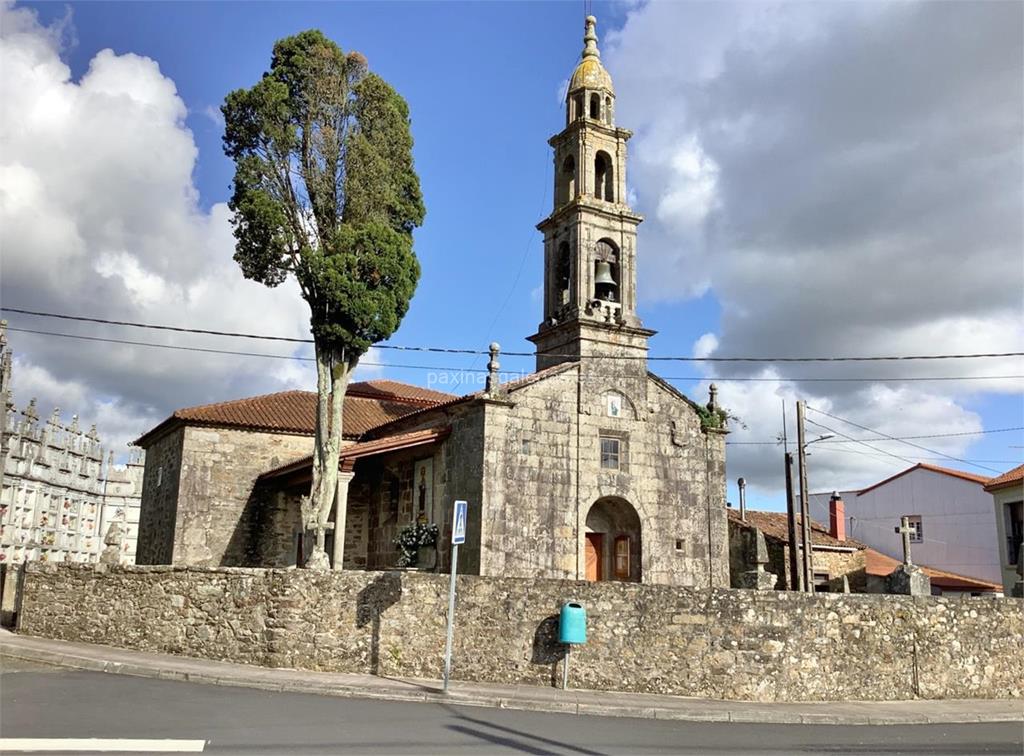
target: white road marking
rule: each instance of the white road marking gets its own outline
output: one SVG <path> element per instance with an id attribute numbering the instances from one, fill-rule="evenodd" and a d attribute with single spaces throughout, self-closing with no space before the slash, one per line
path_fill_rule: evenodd
<path id="1" fill-rule="evenodd" d="M 85 738 L 0 738 L 0 752 L 160 752 L 169 753 L 204 752 L 206 740 L 163 739 L 117 739 Z"/>

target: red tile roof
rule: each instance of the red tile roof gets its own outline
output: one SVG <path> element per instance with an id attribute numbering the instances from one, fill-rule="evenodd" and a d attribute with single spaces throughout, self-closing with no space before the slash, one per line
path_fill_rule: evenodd
<path id="1" fill-rule="evenodd" d="M 925 463 L 919 463 L 881 481 L 859 491 L 857 495 L 862 495 L 872 490 L 914 471 L 918 469 L 922 469 L 962 479 L 971 482 L 982 484 L 990 482 L 988 477 L 955 469 L 942 467 Z"/>
<path id="2" fill-rule="evenodd" d="M 989 480 L 984 490 L 991 491 L 1011 487 L 1015 485 L 1019 488 L 1024 482 L 1024 464 L 1023 464 Z"/>
<path id="3" fill-rule="evenodd" d="M 340 464 L 350 463 L 359 458 L 431 444 L 444 439 L 450 434 L 450 426 L 430 428 L 389 436 L 379 439 L 354 443 L 342 448 L 339 459 Z M 313 456 L 308 455 L 260 475 L 261 480 L 280 477 L 297 473 L 311 471 Z"/>
<path id="4" fill-rule="evenodd" d="M 995 591 L 1003 592 L 1003 586 L 978 579 L 917 564 L 929 577 L 933 585 L 950 590 L 966 590 L 990 592 Z M 892 573 L 902 562 L 868 547 L 865 551 L 865 564 L 867 574 L 879 577 L 884 577 Z"/>
<path id="5" fill-rule="evenodd" d="M 775 512 L 746 509 L 746 523 L 761 530 L 767 538 L 788 543 L 788 517 L 786 512 Z M 827 528 L 811 520 L 811 539 L 812 547 L 817 546 L 825 547 L 859 549 L 867 548 L 864 544 L 849 538 L 841 541 L 831 536 Z M 729 507 L 728 512 L 729 519 L 741 523 L 739 510 Z M 802 520 L 798 513 L 796 518 L 798 530 Z"/>
<path id="6" fill-rule="evenodd" d="M 176 411 L 165 421 L 139 438 L 135 443 L 143 446 L 167 430 L 180 424 L 240 428 L 260 431 L 302 435 L 311 435 L 315 430 L 316 392 L 293 390 L 180 409 Z M 343 411 L 343 433 L 346 438 L 357 438 L 375 426 L 451 399 L 451 395 L 390 380 L 375 380 L 353 383 L 347 388 Z"/>

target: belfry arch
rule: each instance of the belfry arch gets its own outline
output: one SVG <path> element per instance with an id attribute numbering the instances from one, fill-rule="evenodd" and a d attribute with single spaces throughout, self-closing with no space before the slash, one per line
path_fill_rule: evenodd
<path id="1" fill-rule="evenodd" d="M 585 578 L 590 581 L 642 582 L 641 558 L 642 554 L 641 523 L 636 509 L 626 500 L 618 497 L 602 497 L 591 506 L 586 516 L 583 548 L 584 552 Z"/>

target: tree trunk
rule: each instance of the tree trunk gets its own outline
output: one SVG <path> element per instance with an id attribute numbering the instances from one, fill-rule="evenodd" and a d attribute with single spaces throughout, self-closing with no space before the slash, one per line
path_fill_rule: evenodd
<path id="1" fill-rule="evenodd" d="M 311 490 L 311 505 L 312 521 L 306 524 L 306 528 L 314 528 L 316 532 L 316 543 L 314 549 L 306 563 L 307 568 L 319 570 L 330 569 L 330 562 L 325 548 L 326 530 L 335 497 L 338 480 L 338 467 L 343 428 L 343 404 L 349 378 L 356 361 L 347 361 L 344 355 L 316 345 L 316 354 L 318 385 L 317 409 Z M 344 533 L 335 533 L 335 538 L 344 538 Z"/>

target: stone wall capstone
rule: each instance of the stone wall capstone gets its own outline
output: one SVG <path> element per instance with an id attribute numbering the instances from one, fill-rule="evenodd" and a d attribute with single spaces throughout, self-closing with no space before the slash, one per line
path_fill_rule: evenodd
<path id="1" fill-rule="evenodd" d="M 558 609 L 567 600 L 580 600 L 588 610 L 588 643 L 574 651 L 570 683 L 576 687 L 760 701 L 881 700 L 920 698 L 1016 698 L 1024 695 L 1024 614 L 1020 600 L 839 594 L 811 595 L 785 592 L 679 588 L 658 585 L 461 576 L 453 664 L 454 679 L 553 686 L 560 679 L 563 650 L 556 642 Z M 411 572 L 328 572 L 232 568 L 122 567 L 39 564 L 28 567 L 19 630 L 32 635 L 275 667 L 435 678 L 441 675 L 448 578 Z"/>

